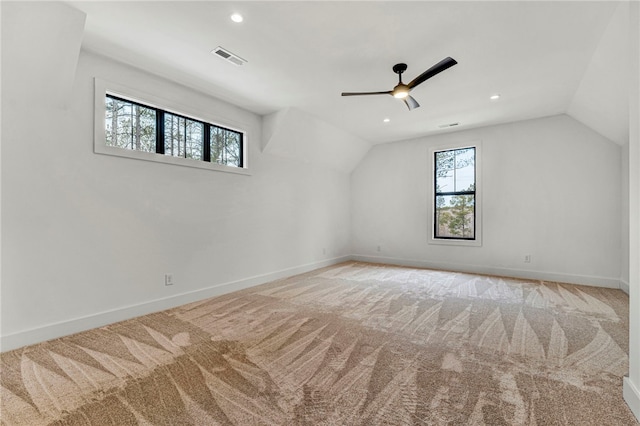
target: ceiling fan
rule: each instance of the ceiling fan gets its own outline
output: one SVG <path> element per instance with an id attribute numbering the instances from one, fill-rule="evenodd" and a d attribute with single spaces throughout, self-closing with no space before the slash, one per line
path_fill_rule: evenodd
<path id="1" fill-rule="evenodd" d="M 402 81 L 402 73 L 406 71 L 407 65 L 403 63 L 395 64 L 392 69 L 394 73 L 398 74 L 399 78 L 398 84 L 391 91 L 369 92 L 342 92 L 342 96 L 380 95 L 391 95 L 404 101 L 410 111 L 411 110 L 420 106 L 416 100 L 408 94 L 411 90 L 428 79 L 458 63 L 452 57 L 447 57 L 418 76 L 409 83 L 405 85 Z"/>

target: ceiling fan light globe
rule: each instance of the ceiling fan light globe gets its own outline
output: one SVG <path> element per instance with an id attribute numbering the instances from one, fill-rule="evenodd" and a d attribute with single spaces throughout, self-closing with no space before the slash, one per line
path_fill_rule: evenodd
<path id="1" fill-rule="evenodd" d="M 394 88 L 391 93 L 395 98 L 400 99 L 404 99 L 409 95 L 410 87 L 400 81 L 400 83 L 394 87 Z"/>

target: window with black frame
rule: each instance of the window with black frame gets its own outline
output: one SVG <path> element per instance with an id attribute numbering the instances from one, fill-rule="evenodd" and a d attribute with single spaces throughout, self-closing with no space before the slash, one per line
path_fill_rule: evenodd
<path id="1" fill-rule="evenodd" d="M 243 133 L 140 103 L 113 95 L 107 94 L 105 98 L 105 141 L 107 146 L 152 153 L 214 163 L 239 168 L 243 168 Z"/>
<path id="2" fill-rule="evenodd" d="M 471 147 L 434 151 L 434 238 L 446 240 L 476 240 L 476 147 Z"/>

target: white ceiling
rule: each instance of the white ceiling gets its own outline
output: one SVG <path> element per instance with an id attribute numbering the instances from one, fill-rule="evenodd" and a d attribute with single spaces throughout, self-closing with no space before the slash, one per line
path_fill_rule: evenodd
<path id="1" fill-rule="evenodd" d="M 379 143 L 410 138 L 442 131 L 440 125 L 459 121 L 458 129 L 475 127 L 567 112 L 618 4 L 614 2 L 482 2 L 384 1 L 372 2 L 195 2 L 173 1 L 145 2 L 84 2 L 70 1 L 71 5 L 87 13 L 83 43 L 84 47 L 190 86 L 262 115 L 290 108 L 295 108 L 370 142 Z M 415 88 L 411 94 L 422 106 L 410 112 L 403 103 L 389 96 L 340 97 L 342 91 L 380 91 L 392 89 L 398 79 L 391 69 L 398 62 L 408 63 L 405 83 L 449 55 L 459 63 Z M 211 50 L 219 45 L 248 60 L 244 66 L 235 66 L 211 54 Z M 234 12 L 241 12 L 245 21 L 238 25 L 228 18 Z M 488 100 L 494 92 L 503 95 L 499 101 Z"/>

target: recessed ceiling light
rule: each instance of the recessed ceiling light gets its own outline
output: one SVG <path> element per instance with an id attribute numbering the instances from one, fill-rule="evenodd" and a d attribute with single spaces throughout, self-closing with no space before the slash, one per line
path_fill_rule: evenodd
<path id="1" fill-rule="evenodd" d="M 243 17 L 242 15 L 238 13 L 235 13 L 231 15 L 231 20 L 234 22 L 239 23 L 243 21 Z"/>
<path id="2" fill-rule="evenodd" d="M 500 94 L 495 94 L 491 96 L 490 99 L 493 100 L 498 100 L 500 98 Z"/>
<path id="3" fill-rule="evenodd" d="M 384 118 L 383 121 L 385 123 L 389 123 L 390 121 L 390 119 L 388 118 Z"/>

